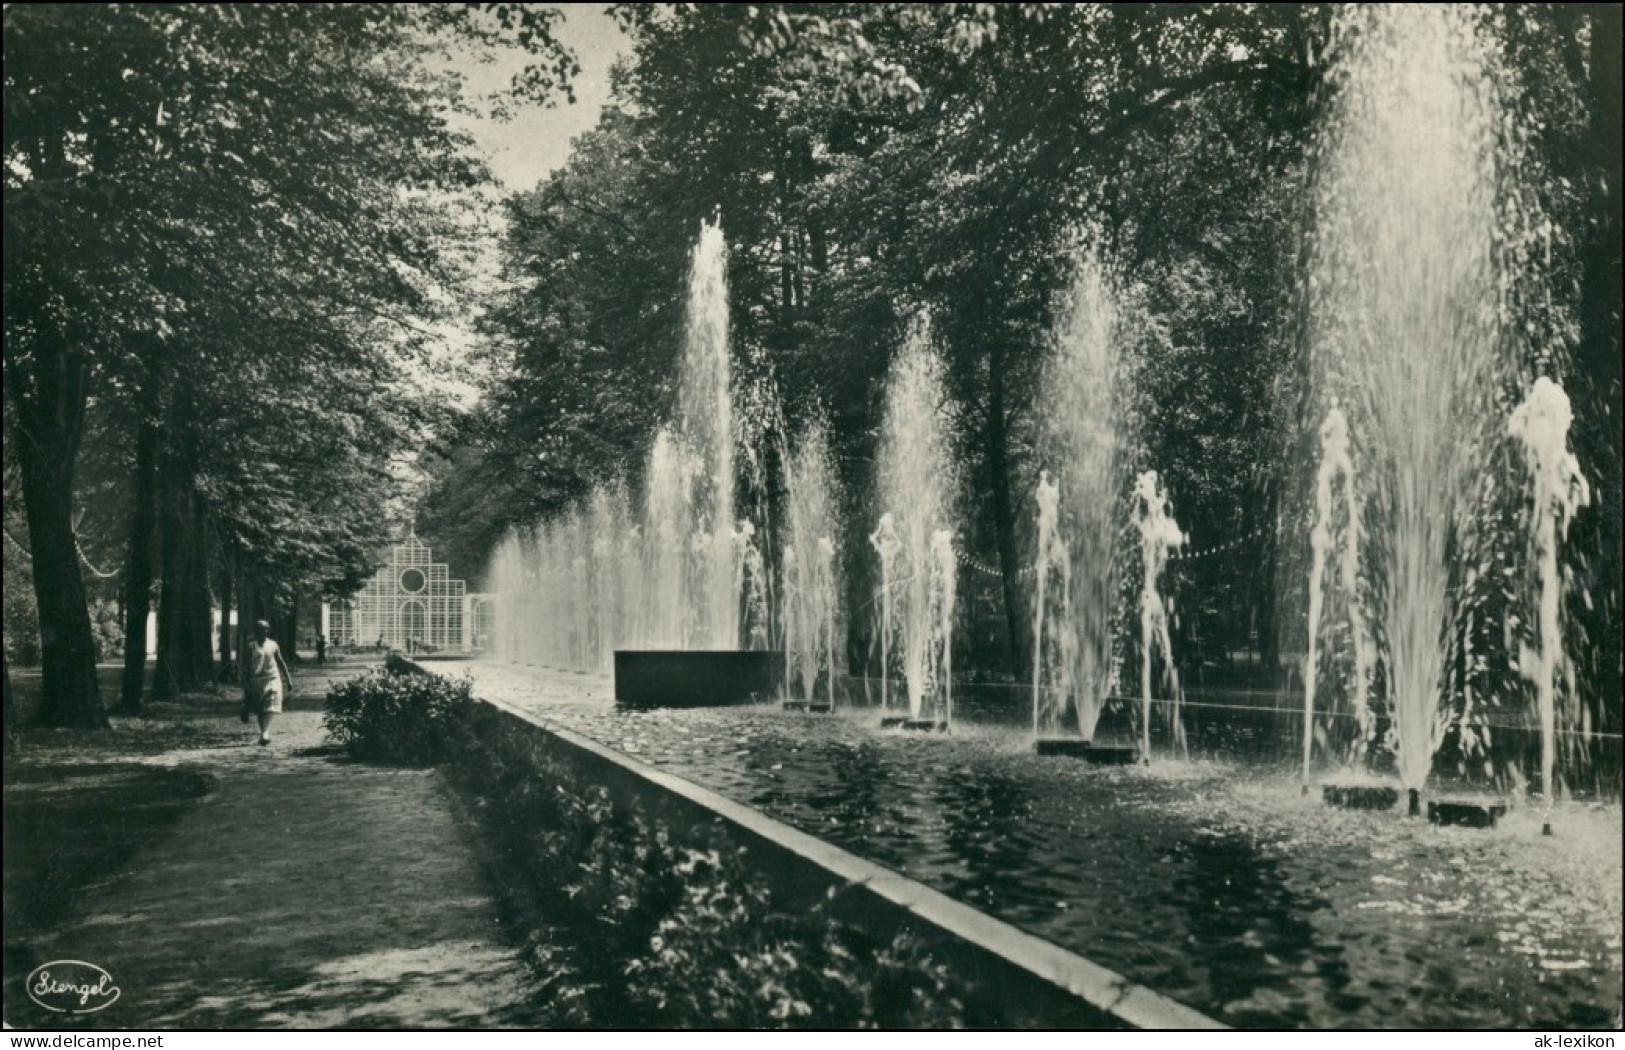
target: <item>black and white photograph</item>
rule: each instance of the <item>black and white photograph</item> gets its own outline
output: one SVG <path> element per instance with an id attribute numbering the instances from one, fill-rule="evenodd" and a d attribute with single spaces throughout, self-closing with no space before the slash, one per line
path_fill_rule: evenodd
<path id="1" fill-rule="evenodd" d="M 4 6 L 4 1019 L 9 1047 L 191 1048 L 187 1034 L 520 1033 L 1007 1032 L 1198 1040 L 1231 1030 L 1319 1039 L 1462 1031 L 1524 1047 L 1612 1048 L 1623 1021 L 1621 4 L 545 4 L 13 3 Z"/>

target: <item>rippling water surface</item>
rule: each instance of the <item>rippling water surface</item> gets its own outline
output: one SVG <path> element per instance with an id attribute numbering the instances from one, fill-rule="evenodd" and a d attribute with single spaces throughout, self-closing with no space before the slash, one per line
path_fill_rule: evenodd
<path id="1" fill-rule="evenodd" d="M 958 723 L 942 737 L 880 730 L 872 707 L 814 716 L 769 706 L 624 712 L 614 709 L 610 679 L 503 663 L 436 665 L 476 676 L 476 694 L 511 703 L 884 864 L 1233 1025 L 1271 1027 L 1594 1027 L 1618 1024 L 1621 1005 L 1621 810 L 1618 804 L 1575 804 L 1557 813 L 1557 837 L 1541 838 L 1538 814 L 1515 812 L 1493 831 L 1438 827 L 1395 814 L 1328 811 L 1283 769 L 1254 762 L 1168 761 L 1149 767 L 1093 768 L 1071 759 L 1035 757 L 1030 735 L 1014 727 Z"/>

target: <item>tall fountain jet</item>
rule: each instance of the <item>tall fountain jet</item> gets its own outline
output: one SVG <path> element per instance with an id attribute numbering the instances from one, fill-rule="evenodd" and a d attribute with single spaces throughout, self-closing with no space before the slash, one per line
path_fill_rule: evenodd
<path id="1" fill-rule="evenodd" d="M 663 427 L 653 441 L 645 474 L 643 544 L 640 571 L 645 580 L 646 609 L 641 611 L 638 639 L 643 644 L 661 648 L 688 649 L 695 632 L 692 604 L 692 585 L 689 571 L 691 538 L 695 531 L 692 502 L 696 462 L 678 435 Z"/>
<path id="2" fill-rule="evenodd" d="M 1551 834 L 1550 810 L 1555 800 L 1555 755 L 1557 686 L 1571 674 L 1562 642 L 1558 548 L 1577 509 L 1590 503 L 1590 488 L 1567 444 L 1572 417 L 1570 402 L 1562 388 L 1546 377 L 1538 378 L 1526 400 L 1512 412 L 1507 430 L 1522 446 L 1533 484 L 1533 507 L 1529 548 L 1538 588 L 1537 634 L 1535 647 L 1524 646 L 1519 658 L 1520 671 L 1537 688 L 1537 708 L 1541 733 L 1541 790 L 1548 817 L 1543 830 Z"/>
<path id="3" fill-rule="evenodd" d="M 1047 471 L 1042 471 L 1035 493 L 1037 508 L 1037 527 L 1033 627 L 1032 717 L 1034 735 L 1038 736 L 1058 719 L 1059 712 L 1069 697 L 1075 696 L 1074 665 L 1075 636 L 1071 623 L 1071 564 L 1059 519 L 1060 488 Z"/>
<path id="4" fill-rule="evenodd" d="M 826 681 L 828 703 L 834 704 L 834 660 L 845 639 L 837 635 L 837 599 L 840 589 L 836 566 L 835 538 L 840 532 L 836 509 L 834 476 L 826 433 L 821 425 L 809 426 L 794 450 L 785 452 L 786 523 L 787 542 L 782 561 L 782 617 L 786 657 L 786 696 L 791 696 L 797 679 L 805 702 L 813 703 L 815 685 L 821 674 Z"/>
<path id="5" fill-rule="evenodd" d="M 1149 763 L 1153 656 L 1155 648 L 1161 648 L 1169 694 L 1171 735 L 1177 746 L 1183 743 L 1179 709 L 1179 683 L 1173 658 L 1167 603 L 1162 596 L 1160 584 L 1170 553 L 1186 544 L 1186 537 L 1173 518 L 1171 503 L 1155 471 L 1145 471 L 1137 477 L 1133 491 L 1134 522 L 1141 538 L 1143 570 L 1140 604 L 1141 646 L 1141 759 Z"/>
<path id="6" fill-rule="evenodd" d="M 637 532 L 633 527 L 627 494 L 623 485 L 617 482 L 595 488 L 586 507 L 586 524 L 591 550 L 588 582 L 593 623 L 593 638 L 588 669 L 603 673 L 611 672 L 614 650 L 627 644 L 632 636 L 634 619 L 642 604 L 640 599 L 641 579 L 638 569 Z"/>
<path id="7" fill-rule="evenodd" d="M 882 709 L 890 709 L 890 666 L 893 647 L 895 595 L 899 593 L 896 588 L 896 577 L 902 543 L 897 531 L 896 518 L 890 511 L 881 514 L 876 529 L 867 539 L 879 559 L 880 581 L 875 603 L 879 613 L 881 690 Z"/>
<path id="8" fill-rule="evenodd" d="M 497 656 L 584 671 L 609 671 L 618 650 L 736 650 L 741 647 L 743 609 L 763 607 L 763 567 L 750 522 L 736 521 L 734 392 L 730 365 L 726 243 L 719 224 L 703 222 L 690 264 L 678 412 L 673 423 L 658 430 L 648 455 L 640 523 L 636 521 L 623 483 L 615 479 L 599 486 L 586 500 L 529 529 L 516 531 L 499 544 L 491 559 L 487 585 L 498 594 Z M 759 616 L 754 637 L 765 646 L 765 616 Z"/>
<path id="9" fill-rule="evenodd" d="M 952 645 L 957 586 L 958 558 L 954 543 L 955 533 L 949 528 L 939 528 L 932 531 L 930 546 L 929 612 L 933 621 L 926 658 L 936 670 L 935 677 L 938 687 L 938 714 L 943 725 L 951 725 L 953 714 Z"/>
<path id="10" fill-rule="evenodd" d="M 1037 491 L 1040 546 L 1034 612 L 1034 733 L 1055 733 L 1069 704 L 1075 707 L 1081 739 L 1092 739 L 1103 703 L 1114 683 L 1113 642 L 1121 570 L 1118 538 L 1126 523 L 1124 446 L 1125 442 L 1124 347 L 1128 335 L 1121 287 L 1096 247 L 1080 247 L 1076 252 L 1072 280 L 1059 306 L 1045 382 L 1043 445 L 1055 471 L 1042 479 Z"/>
<path id="11" fill-rule="evenodd" d="M 726 241 L 719 223 L 705 222 L 691 257 L 677 419 L 658 432 L 650 452 L 645 479 L 643 574 L 647 609 L 634 641 L 643 647 L 694 650 L 734 650 L 741 645 L 741 612 L 747 569 L 758 562 L 752 547 L 753 527 L 735 520 L 735 434 L 728 309 Z"/>
<path id="12" fill-rule="evenodd" d="M 489 646 L 489 654 L 513 661 L 521 661 L 524 657 L 522 646 L 526 635 L 520 626 L 526 622 L 525 599 L 530 590 L 526 560 L 521 535 L 511 531 L 500 540 L 489 556 L 486 575 L 487 585 L 492 594 L 494 628 Z"/>
<path id="13" fill-rule="evenodd" d="M 1373 663 L 1372 647 L 1359 594 L 1359 554 L 1361 542 L 1361 507 L 1356 488 L 1350 433 L 1342 408 L 1333 405 L 1320 429 L 1321 456 L 1316 485 L 1315 523 L 1310 534 L 1311 564 L 1309 577 L 1307 639 L 1304 674 L 1304 718 L 1302 756 L 1302 779 L 1307 792 L 1310 778 L 1315 707 L 1319 673 L 1318 648 L 1324 601 L 1323 578 L 1328 561 L 1337 564 L 1353 640 L 1354 662 L 1352 705 L 1357 727 L 1353 760 L 1361 755 L 1372 731 L 1367 692 Z M 1335 543 L 1338 511 L 1342 511 L 1341 544 Z M 1342 499 L 1337 498 L 1339 481 Z"/>
<path id="14" fill-rule="evenodd" d="M 1460 603 L 1459 566 L 1476 556 L 1466 549 L 1471 488 L 1486 466 L 1496 412 L 1491 398 L 1515 366 L 1502 325 L 1510 282 L 1499 261 L 1497 240 L 1505 219 L 1498 209 L 1498 133 L 1504 124 L 1494 74 L 1496 49 L 1478 11 L 1464 4 L 1352 6 L 1338 15 L 1330 80 L 1336 100 L 1320 144 L 1312 265 L 1308 277 L 1313 380 L 1321 414 L 1336 399 L 1366 452 L 1366 515 L 1375 635 L 1387 641 L 1382 661 L 1390 735 L 1403 787 L 1419 793 L 1452 718 L 1444 699 L 1447 645 Z"/>
<path id="15" fill-rule="evenodd" d="M 928 318 L 921 316 L 911 324 L 905 344 L 893 365 L 888 387 L 881 445 L 879 491 L 882 515 L 871 541 L 882 561 L 882 664 L 889 669 L 895 647 L 899 648 L 911 719 L 920 720 L 928 700 L 939 720 L 946 720 L 951 700 L 947 678 L 955 600 L 954 513 L 956 475 L 951 457 L 946 395 Z"/>
<path id="16" fill-rule="evenodd" d="M 740 645 L 740 591 L 745 540 L 735 523 L 734 433 L 725 238 L 719 223 L 702 223 L 700 236 L 692 255 L 687 305 L 678 433 L 687 452 L 694 457 L 692 599 L 697 619 L 689 647 L 732 650 Z"/>

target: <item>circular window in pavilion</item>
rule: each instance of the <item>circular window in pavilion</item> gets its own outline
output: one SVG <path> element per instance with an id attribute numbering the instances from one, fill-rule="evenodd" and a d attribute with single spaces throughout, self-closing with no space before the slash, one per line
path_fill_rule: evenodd
<path id="1" fill-rule="evenodd" d="M 401 590 L 407 593 L 416 593 L 422 591 L 426 583 L 425 573 L 416 568 L 408 568 L 401 573 L 399 579 Z"/>

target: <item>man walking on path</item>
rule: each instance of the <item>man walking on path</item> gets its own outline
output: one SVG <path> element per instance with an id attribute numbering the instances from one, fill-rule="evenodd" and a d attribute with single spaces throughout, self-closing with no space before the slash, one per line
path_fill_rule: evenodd
<path id="1" fill-rule="evenodd" d="M 248 722 L 250 714 L 257 716 L 260 733 L 258 743 L 263 746 L 270 743 L 269 730 L 274 714 L 281 712 L 285 688 L 290 693 L 292 688 L 291 675 L 276 642 L 269 638 L 269 623 L 259 619 L 253 626 L 254 641 L 245 647 L 244 659 L 247 666 L 244 678 L 245 697 L 241 717 L 243 722 Z"/>

